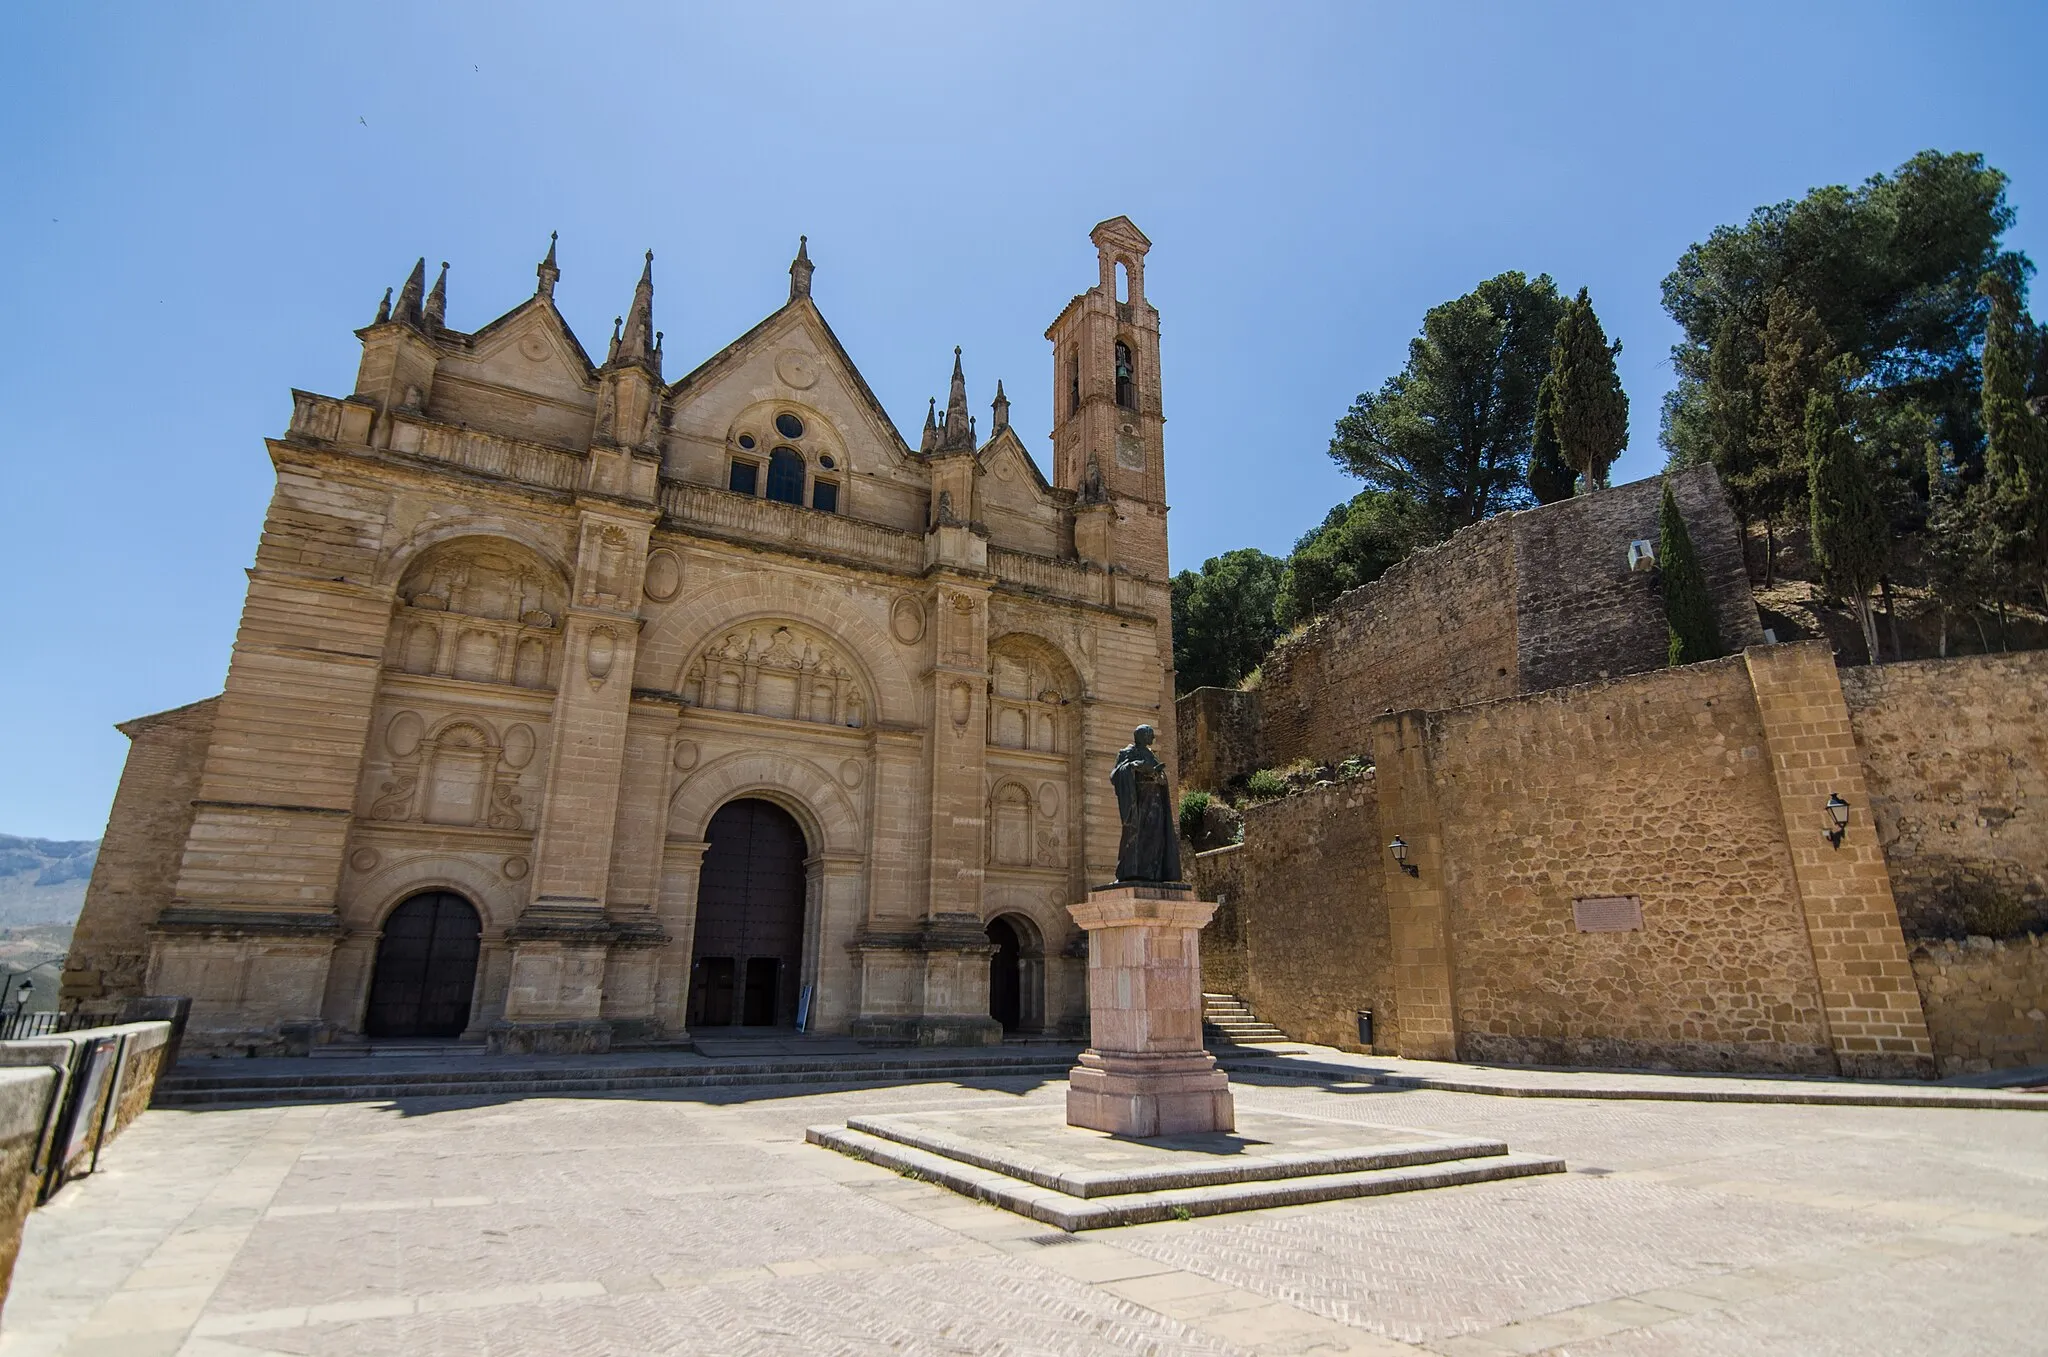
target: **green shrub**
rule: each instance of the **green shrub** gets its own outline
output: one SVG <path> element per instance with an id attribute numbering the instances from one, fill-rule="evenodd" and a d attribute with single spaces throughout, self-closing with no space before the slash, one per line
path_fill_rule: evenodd
<path id="1" fill-rule="evenodd" d="M 1181 836 L 1193 842 L 1200 842 L 1204 834 L 1204 818 L 1213 800 L 1211 793 L 1203 790 L 1184 790 L 1180 797 L 1178 809 L 1178 828 Z"/>
<path id="2" fill-rule="evenodd" d="M 1288 785 L 1282 773 L 1271 769 L 1259 769 L 1251 773 L 1246 779 L 1245 790 L 1248 797 L 1254 800 L 1273 799 L 1287 795 Z"/>

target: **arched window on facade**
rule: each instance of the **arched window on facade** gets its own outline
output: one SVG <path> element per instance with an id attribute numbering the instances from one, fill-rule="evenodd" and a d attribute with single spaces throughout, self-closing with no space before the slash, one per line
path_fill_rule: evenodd
<path id="1" fill-rule="evenodd" d="M 768 499 L 790 504 L 801 505 L 804 499 L 804 466 L 801 456 L 791 448 L 779 447 L 770 452 L 765 492 Z"/>
<path id="2" fill-rule="evenodd" d="M 1124 408 L 1135 408 L 1135 375 L 1131 349 L 1126 343 L 1119 341 L 1115 346 L 1116 403 Z"/>
<path id="3" fill-rule="evenodd" d="M 1081 407 L 1079 364 L 1078 354 L 1070 348 L 1067 362 L 1068 413 L 1070 417 L 1079 414 Z"/>

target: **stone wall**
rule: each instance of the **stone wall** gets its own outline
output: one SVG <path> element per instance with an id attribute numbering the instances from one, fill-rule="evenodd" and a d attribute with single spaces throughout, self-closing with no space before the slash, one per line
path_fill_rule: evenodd
<path id="1" fill-rule="evenodd" d="M 40 1193 L 40 1179 L 36 1167 L 45 1118 L 58 1084 L 57 1071 L 46 1067 L 0 1069 L 0 1303 L 4 1303 L 19 1250 L 24 1224 Z"/>
<path id="2" fill-rule="evenodd" d="M 1304 630 L 1280 642 L 1266 658 L 1252 700 L 1225 701 L 1204 691 L 1179 699 L 1184 785 L 1215 788 L 1259 766 L 1278 767 L 1304 757 L 1329 764 L 1364 751 L 1369 725 L 1386 710 L 1439 710 L 1664 667 L 1669 640 L 1656 573 L 1629 571 L 1626 554 L 1632 540 L 1657 538 L 1663 479 L 1650 479 L 1545 506 L 1497 516 L 1401 562 L 1377 580 L 1342 596 Z M 1741 543 L 1718 478 L 1711 468 L 1696 468 L 1670 477 L 1716 609 L 1723 645 L 1732 653 L 1763 639 L 1744 569 Z"/>
<path id="3" fill-rule="evenodd" d="M 208 699 L 118 726 L 132 741 L 64 970 L 62 998 L 68 1003 L 118 1000 L 141 995 L 149 945 L 147 927 L 170 900 L 188 834 L 218 699 Z"/>
<path id="4" fill-rule="evenodd" d="M 1180 786 L 1191 789 L 1220 789 L 1234 777 L 1258 766 L 1258 719 L 1260 691 L 1203 687 L 1179 698 L 1176 703 L 1176 732 Z"/>
<path id="5" fill-rule="evenodd" d="M 1463 1059 L 1549 1063 L 1836 1072 L 1798 893 L 1789 865 L 1764 728 L 1740 657 L 1433 715 L 1429 721 L 1429 764 L 1445 855 L 1418 867 L 1445 876 L 1458 1054 Z M 1574 900 L 1630 896 L 1640 901 L 1640 929 L 1581 933 L 1575 925 Z"/>
<path id="6" fill-rule="evenodd" d="M 1513 516 L 1504 515 L 1459 533 L 1449 541 L 1408 557 L 1376 581 L 1344 595 L 1299 634 L 1279 643 L 1261 665 L 1256 738 L 1246 743 L 1257 750 L 1255 766 L 1279 767 L 1302 757 L 1332 764 L 1364 750 L 1371 721 L 1386 709 L 1436 709 L 1513 695 L 1517 691 L 1513 578 Z"/>
<path id="7" fill-rule="evenodd" d="M 1896 898 L 1909 936 L 1956 937 L 1986 928 L 1985 905 L 2001 899 L 2040 926 L 2048 921 L 2048 650 L 1854 667 L 1841 672 L 1841 680 Z"/>
<path id="8" fill-rule="evenodd" d="M 1215 922 L 1203 935 L 1205 989 L 1239 994 L 1259 1017 L 1298 1039 L 1358 1050 L 1355 1011 L 1374 1010 L 1376 1046 L 1391 1051 L 1398 1036 L 1380 825 L 1373 781 L 1367 779 L 1330 784 L 1249 808 L 1243 845 L 1196 856 L 1194 879 L 1204 898 L 1229 897 L 1225 904 L 1236 916 L 1220 933 Z"/>
<path id="9" fill-rule="evenodd" d="M 1912 965 L 1941 1074 L 1945 1075 L 2048 1064 L 2048 936 L 2034 934 L 2008 943 L 1976 936 L 1963 941 L 1932 940 L 1918 945 L 1912 955 Z"/>
<path id="10" fill-rule="evenodd" d="M 1669 636 L 1656 573 L 1628 571 L 1627 548 L 1634 539 L 1658 540 L 1663 479 L 1652 478 L 1508 516 L 1514 535 L 1514 606 L 1519 652 L 1518 692 L 1527 693 L 1665 666 Z M 1741 541 L 1718 476 L 1711 468 L 1695 468 L 1668 476 L 1713 603 L 1724 652 L 1732 654 L 1763 639 L 1746 572 Z"/>
<path id="11" fill-rule="evenodd" d="M 1200 936 L 1200 952 L 1204 993 L 1242 994 L 1248 978 L 1242 916 L 1242 845 L 1238 845 L 1197 853 L 1184 839 L 1181 846 L 1185 874 L 1201 899 L 1217 902 L 1217 911 Z"/>

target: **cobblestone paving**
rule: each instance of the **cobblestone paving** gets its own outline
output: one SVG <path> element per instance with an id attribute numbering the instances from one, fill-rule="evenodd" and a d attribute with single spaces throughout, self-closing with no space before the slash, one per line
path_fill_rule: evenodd
<path id="1" fill-rule="evenodd" d="M 2048 1353 L 2048 1116 L 2000 1111 L 1533 1099 L 1238 1082 L 1243 1108 L 1504 1139 L 1515 1149 L 1566 1157 L 1566 1175 L 1069 1236 L 801 1142 L 803 1127 L 865 1113 L 1030 1106 L 1058 1119 L 1064 1086 L 1027 1081 L 891 1088 L 735 1090 L 639 1097 L 414 1100 L 398 1103 L 148 1113 L 107 1155 L 102 1170 L 32 1216 L 0 1337 L 0 1355 L 305 1354 L 1151 1354 L 1432 1353 L 1452 1357 L 1551 1352 L 1587 1357 L 1682 1354 Z"/>

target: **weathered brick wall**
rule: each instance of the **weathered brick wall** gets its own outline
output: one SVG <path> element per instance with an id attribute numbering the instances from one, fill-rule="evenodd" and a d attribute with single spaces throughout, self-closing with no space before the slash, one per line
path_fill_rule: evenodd
<path id="1" fill-rule="evenodd" d="M 1185 789 L 1219 790 L 1232 780 L 1259 767 L 1258 722 L 1260 691 L 1203 687 L 1176 699 L 1176 723 L 1180 785 Z"/>
<path id="2" fill-rule="evenodd" d="M 2006 943 L 1980 937 L 1961 942 L 1934 940 L 1917 945 L 1911 959 L 1939 1069 L 1943 1075 L 2048 1064 L 2048 936 L 2037 934 Z"/>
<path id="3" fill-rule="evenodd" d="M 1627 546 L 1636 539 L 1658 540 L 1663 479 L 1653 478 L 1512 515 L 1515 563 L 1514 604 L 1520 654 L 1518 691 L 1531 692 L 1666 666 L 1668 633 L 1657 575 L 1628 571 Z M 1730 654 L 1763 640 L 1747 577 L 1740 539 L 1717 473 L 1705 467 L 1675 473 L 1669 479 L 1712 599 L 1723 648 Z"/>
<path id="4" fill-rule="evenodd" d="M 1909 936 L 1959 936 L 1983 925 L 1977 911 L 1990 899 L 2013 901 L 2039 918 L 2048 913 L 2048 650 L 1853 667 L 1840 675 L 1894 892 Z"/>
<path id="5" fill-rule="evenodd" d="M 1374 1010 L 1376 1045 L 1391 1050 L 1397 1031 L 1382 848 L 1374 784 L 1370 779 L 1328 785 L 1249 808 L 1243 845 L 1198 857 L 1196 881 L 1206 899 L 1228 893 L 1241 948 L 1242 970 L 1232 975 L 1228 946 L 1220 946 L 1214 971 L 1205 952 L 1204 987 L 1241 995 L 1259 1017 L 1298 1039 L 1357 1050 L 1356 1009 Z"/>
<path id="6" fill-rule="evenodd" d="M 1303 757 L 1331 763 L 1364 751 L 1371 721 L 1386 709 L 1436 709 L 1513 695 L 1516 670 L 1512 518 L 1504 516 L 1465 530 L 1447 542 L 1409 557 L 1373 583 L 1347 593 L 1301 634 L 1278 645 L 1261 666 L 1259 760 L 1264 766 L 1280 766 Z"/>
<path id="7" fill-rule="evenodd" d="M 64 974 L 65 999 L 86 1001 L 140 996 L 148 950 L 147 927 L 170 900 L 188 833 L 218 699 L 207 700 L 122 724 L 131 745 L 73 939 Z"/>
<path id="8" fill-rule="evenodd" d="M 1814 969 L 1789 867 L 1761 722 L 1740 658 L 1434 715 L 1429 755 L 1447 861 L 1422 867 L 1446 872 L 1459 1053 L 1465 1059 L 1834 1072 Z M 1640 896 L 1641 931 L 1580 933 L 1573 922 L 1575 897 Z"/>

